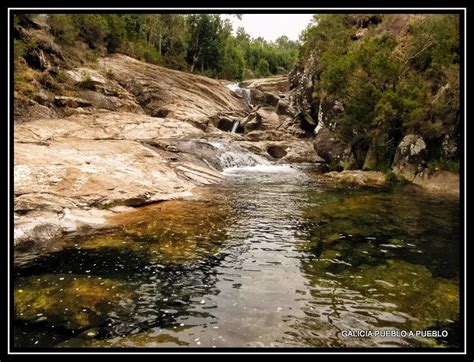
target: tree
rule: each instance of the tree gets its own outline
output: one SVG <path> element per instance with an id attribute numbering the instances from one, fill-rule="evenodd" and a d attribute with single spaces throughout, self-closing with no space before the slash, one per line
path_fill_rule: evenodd
<path id="1" fill-rule="evenodd" d="M 79 36 L 92 48 L 94 49 L 99 47 L 105 45 L 105 40 L 109 32 L 109 27 L 107 21 L 103 15 L 97 14 L 74 14 L 73 17 L 74 23 L 76 27 L 79 32 Z"/>
<path id="2" fill-rule="evenodd" d="M 230 30 L 221 19 L 219 15 L 213 14 L 200 14 L 196 15 L 189 15 L 187 19 L 190 32 L 190 37 L 187 60 L 191 65 L 190 69 L 193 71 L 196 64 L 200 64 L 201 73 L 206 69 L 217 69 L 219 61 L 220 50 L 224 45 L 227 38 L 230 34 Z"/>
<path id="3" fill-rule="evenodd" d="M 107 22 L 109 31 L 106 41 L 106 45 L 108 52 L 112 53 L 120 49 L 123 45 L 126 39 L 126 24 L 125 19 L 122 15 L 116 14 L 108 14 L 104 16 Z"/>
<path id="4" fill-rule="evenodd" d="M 237 47 L 233 44 L 229 42 L 225 47 L 222 54 L 221 59 L 221 63 L 219 75 L 222 79 L 223 78 L 230 80 L 242 80 L 244 73 L 244 56 L 242 51 Z"/>
<path id="5" fill-rule="evenodd" d="M 270 75 L 269 64 L 267 60 L 265 59 L 260 59 L 256 67 L 256 72 L 257 76 L 262 77 L 266 77 Z"/>
<path id="6" fill-rule="evenodd" d="M 67 45 L 72 45 L 77 39 L 79 33 L 77 28 L 75 27 L 70 15 L 66 14 L 49 14 L 48 17 L 48 23 L 50 26 L 51 32 L 62 44 Z"/>

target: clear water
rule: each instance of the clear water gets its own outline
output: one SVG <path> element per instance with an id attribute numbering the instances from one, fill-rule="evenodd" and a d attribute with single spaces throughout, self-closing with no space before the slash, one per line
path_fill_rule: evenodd
<path id="1" fill-rule="evenodd" d="M 255 346 L 362 347 L 451 347 L 459 345 L 459 201 L 433 196 L 409 187 L 390 188 L 359 188 L 329 185 L 310 173 L 290 166 L 257 165 L 227 172 L 227 182 L 203 189 L 193 199 L 171 201 L 145 207 L 117 218 L 118 227 L 103 234 L 70 238 L 69 248 L 36 258 L 15 268 L 15 307 L 14 342 L 16 347 L 145 347 L 168 346 L 216 347 Z M 370 337 L 366 338 L 344 337 L 344 330 L 447 330 L 448 338 Z"/>

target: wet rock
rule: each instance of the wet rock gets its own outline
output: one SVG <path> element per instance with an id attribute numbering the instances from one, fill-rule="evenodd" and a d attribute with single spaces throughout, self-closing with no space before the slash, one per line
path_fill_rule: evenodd
<path id="1" fill-rule="evenodd" d="M 263 100 L 262 105 L 272 107 L 277 107 L 278 104 L 280 99 L 276 94 L 268 92 L 264 92 L 266 93 L 263 93 Z"/>
<path id="2" fill-rule="evenodd" d="M 189 343 L 182 341 L 176 336 L 161 332 L 157 329 L 156 331 L 152 330 L 122 337 L 117 337 L 106 339 L 92 339 L 80 336 L 61 343 L 60 343 L 59 347 L 66 348 L 82 348 L 86 347 L 95 348 L 135 348 L 140 347 L 144 348 L 155 347 L 166 347 L 187 346 Z"/>
<path id="3" fill-rule="evenodd" d="M 268 154 L 274 158 L 279 159 L 287 155 L 287 152 L 284 147 L 279 146 L 275 145 L 271 145 L 273 146 L 269 146 L 267 149 Z"/>
<path id="4" fill-rule="evenodd" d="M 351 168 L 355 161 L 350 145 L 344 142 L 326 127 L 322 127 L 316 135 L 314 139 L 314 148 L 317 154 L 327 162 L 328 164 L 339 165 L 345 169 Z"/>
<path id="5" fill-rule="evenodd" d="M 378 128 L 376 131 L 371 144 L 367 152 L 364 160 L 362 170 L 375 170 L 382 168 L 378 166 L 381 162 L 381 156 L 385 150 L 388 140 L 388 136 L 385 132 Z M 357 156 L 357 154 L 354 155 Z"/>
<path id="6" fill-rule="evenodd" d="M 47 275 L 19 278 L 15 281 L 14 294 L 15 301 L 14 308 L 14 318 L 31 324 L 43 321 L 54 326 L 71 330 L 89 329 L 104 324 L 111 312 L 117 313 L 122 309 L 131 294 L 125 287 L 123 283 L 109 279 L 104 279 L 95 277 L 91 278 L 72 274 L 59 274 Z"/>
<path id="7" fill-rule="evenodd" d="M 16 240 L 15 244 L 20 250 L 22 249 L 29 248 L 35 245 L 43 247 L 48 246 L 44 244 L 52 242 L 63 235 L 63 229 L 59 225 L 45 222 L 35 225 L 29 229 L 21 228 L 16 230 L 15 235 Z"/>
<path id="8" fill-rule="evenodd" d="M 234 125 L 237 120 L 226 117 L 222 117 L 218 120 L 217 127 L 218 128 L 223 131 L 229 132 L 233 129 Z"/>
<path id="9" fill-rule="evenodd" d="M 405 178 L 412 182 L 417 173 L 421 172 L 424 168 L 426 164 L 427 150 L 426 144 L 421 136 L 410 134 L 405 136 L 398 146 L 395 155 L 392 165 L 392 170 L 396 173 L 400 174 Z"/>
<path id="10" fill-rule="evenodd" d="M 385 175 L 381 172 L 374 171 L 346 170 L 348 171 L 334 172 L 329 172 L 324 174 L 325 177 L 329 177 L 339 182 L 347 183 L 355 185 L 368 186 L 383 186 L 386 182 Z"/>
<path id="11" fill-rule="evenodd" d="M 193 154 L 184 156 L 172 163 L 167 160 L 171 151 L 152 146 L 141 140 L 160 139 L 171 140 L 176 138 L 202 135 L 201 131 L 185 122 L 122 112 L 104 112 L 91 115 L 84 114 L 69 116 L 67 123 L 62 119 L 43 119 L 17 125 L 15 129 L 15 164 L 14 177 L 16 197 L 15 206 L 18 217 L 15 221 L 15 241 L 40 240 L 33 235 L 35 226 L 48 223 L 56 225 L 64 232 L 76 231 L 85 224 L 104 223 L 103 216 L 108 212 L 104 209 L 115 205 L 140 204 L 173 198 L 186 194 L 197 185 L 219 182 L 222 178 L 219 173 Z M 170 141 L 166 143 L 176 145 L 177 141 Z M 72 210 L 65 216 L 65 209 Z M 143 197 L 147 192 L 150 197 Z M 211 158 L 216 158 L 214 153 Z"/>
<path id="12" fill-rule="evenodd" d="M 167 151 L 176 153 L 180 151 L 179 150 L 176 146 L 170 145 L 168 145 L 166 148 Z"/>
<path id="13" fill-rule="evenodd" d="M 296 115 L 300 116 L 300 118 L 305 119 L 308 123 L 313 125 L 313 130 L 317 123 L 317 116 L 314 111 L 313 88 L 314 81 L 313 76 L 315 73 L 316 66 L 319 60 L 318 56 L 316 54 L 312 54 L 304 66 L 299 65 L 295 67 L 289 75 L 289 79 L 291 86 L 291 90 L 290 102 L 295 111 Z"/>

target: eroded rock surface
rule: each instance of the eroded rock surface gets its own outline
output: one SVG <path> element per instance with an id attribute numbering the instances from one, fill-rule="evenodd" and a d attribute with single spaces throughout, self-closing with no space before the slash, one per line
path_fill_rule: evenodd
<path id="1" fill-rule="evenodd" d="M 91 231 L 106 227 L 110 216 L 140 205 L 187 196 L 194 187 L 223 181 L 223 177 L 220 172 L 226 165 L 255 157 L 281 162 L 314 162 L 320 160 L 314 152 L 310 139 L 302 139 L 291 117 L 288 104 L 284 105 L 288 83 L 285 77 L 272 78 L 252 81 L 252 88 L 266 95 L 262 104 L 255 104 L 250 109 L 246 100 L 232 92 L 225 82 L 144 63 L 123 55 L 114 55 L 99 59 L 95 67 L 82 66 L 64 71 L 64 85 L 76 91 L 65 95 L 37 97 L 45 111 L 33 113 L 29 107 L 25 112 L 27 122 L 18 122 L 15 127 L 14 177 L 15 243 L 19 250 L 61 248 L 61 243 L 54 242 L 68 233 Z M 274 100 L 271 106 L 264 100 L 270 97 Z"/>

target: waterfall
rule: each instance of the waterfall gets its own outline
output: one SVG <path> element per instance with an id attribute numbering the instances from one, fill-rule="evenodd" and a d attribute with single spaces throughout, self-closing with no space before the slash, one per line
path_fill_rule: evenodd
<path id="1" fill-rule="evenodd" d="M 241 88 L 237 83 L 231 83 L 227 85 L 227 87 L 228 89 L 239 97 L 243 99 L 248 107 L 249 105 L 250 107 L 250 90 L 245 88 Z"/>
<path id="2" fill-rule="evenodd" d="M 291 165 L 287 164 L 280 164 L 270 161 L 259 155 L 246 150 L 238 146 L 232 144 L 227 141 L 214 139 L 205 141 L 216 150 L 213 154 L 213 162 L 217 161 L 215 156 L 217 152 L 217 159 L 223 174 L 228 175 L 240 175 L 271 174 L 285 174 L 295 176 L 293 175 L 299 174 L 297 169 Z"/>
<path id="3" fill-rule="evenodd" d="M 231 133 L 235 133 L 236 132 L 238 127 L 240 123 L 237 119 L 237 122 L 236 120 L 232 128 Z"/>

